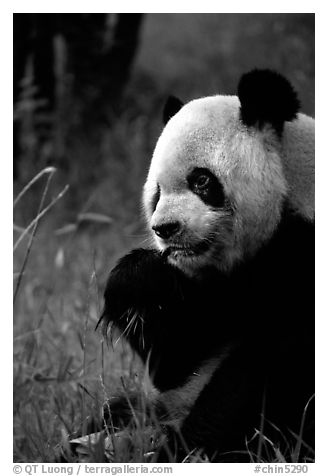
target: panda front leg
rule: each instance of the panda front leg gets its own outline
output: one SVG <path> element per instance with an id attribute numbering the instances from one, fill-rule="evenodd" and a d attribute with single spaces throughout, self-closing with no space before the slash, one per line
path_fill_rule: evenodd
<path id="1" fill-rule="evenodd" d="M 104 310 L 99 322 L 105 335 L 110 325 L 118 329 L 131 346 L 148 366 L 149 373 L 156 387 L 160 392 L 176 386 L 189 375 L 194 365 L 192 357 L 194 345 L 193 338 L 187 336 L 194 327 L 190 325 L 190 318 L 195 307 L 193 301 L 195 294 L 192 289 L 193 284 L 177 269 L 169 264 L 162 254 L 154 250 L 136 249 L 121 259 L 109 275 L 105 292 L 105 301 Z M 137 409 L 141 407 L 141 399 L 139 394 L 112 398 L 105 406 L 104 413 L 106 421 L 110 415 L 115 425 L 125 425 L 131 418 L 131 406 Z M 183 338 L 188 343 L 190 350 L 181 355 L 181 344 Z M 194 340 L 198 339 L 198 334 L 194 332 Z"/>

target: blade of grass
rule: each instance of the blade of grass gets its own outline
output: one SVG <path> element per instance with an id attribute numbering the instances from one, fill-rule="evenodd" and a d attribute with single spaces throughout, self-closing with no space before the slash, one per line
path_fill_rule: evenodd
<path id="1" fill-rule="evenodd" d="M 22 266 L 19 273 L 14 294 L 13 302 L 15 303 L 21 283 L 22 279 L 27 263 L 33 243 L 34 236 L 35 236 L 37 231 L 39 220 L 36 220 L 32 228 L 32 232 L 30 236 L 27 248 L 25 254 Z M 38 211 L 37 218 L 40 214 L 44 205 L 45 200 L 49 187 L 52 178 L 56 170 L 55 168 L 51 168 L 42 194 Z M 33 183 L 33 178 L 32 181 L 25 187 L 22 192 L 26 191 L 31 186 L 31 182 Z M 24 195 L 22 193 L 17 196 L 16 203 L 17 204 L 18 199 Z M 24 234 L 25 230 L 20 236 L 20 239 Z M 42 175 L 38 174 L 39 178 Z M 17 245 L 19 238 L 16 242 Z M 44 168 L 43 173 L 45 169 Z M 15 246 L 14 249 L 15 252 Z"/>
<path id="2" fill-rule="evenodd" d="M 94 250 L 93 253 L 93 274 L 94 278 L 95 290 L 97 309 L 97 313 L 98 323 L 101 314 L 100 299 L 100 295 L 98 282 L 98 278 L 96 270 L 96 250 Z M 101 380 L 103 383 L 105 379 L 104 358 L 104 337 L 105 336 L 101 335 L 100 355 L 101 363 Z"/>
<path id="3" fill-rule="evenodd" d="M 30 189 L 32 185 L 38 181 L 42 176 L 46 174 L 50 174 L 51 176 L 56 172 L 56 168 L 54 167 L 47 167 L 39 172 L 36 176 L 33 177 L 30 181 L 22 190 L 18 195 L 14 201 L 13 206 L 14 208 L 26 192 Z"/>
<path id="4" fill-rule="evenodd" d="M 314 398 L 314 395 L 312 395 L 305 406 L 302 416 L 300 428 L 299 433 L 297 436 L 297 443 L 295 449 L 294 457 L 292 457 L 296 460 L 292 462 L 299 462 L 301 449 L 303 442 L 303 435 L 305 422 L 308 408 L 311 402 Z"/>
<path id="5" fill-rule="evenodd" d="M 260 433 L 258 441 L 257 454 L 257 462 L 261 461 L 262 453 L 262 448 L 263 440 L 261 436 L 262 435 L 264 434 L 264 418 L 266 402 L 266 395 L 265 391 L 263 392 L 262 401 L 261 417 L 260 426 Z"/>
<path id="6" fill-rule="evenodd" d="M 20 236 L 17 240 L 14 246 L 14 251 L 15 251 L 23 239 L 35 225 L 35 224 L 39 222 L 42 217 L 62 198 L 69 188 L 69 185 L 66 185 L 58 195 L 40 212 L 32 221 Z M 33 238 L 33 233 L 32 236 Z"/>

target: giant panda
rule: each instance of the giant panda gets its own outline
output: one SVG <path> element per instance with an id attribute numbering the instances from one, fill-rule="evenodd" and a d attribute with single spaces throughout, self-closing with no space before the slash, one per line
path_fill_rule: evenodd
<path id="1" fill-rule="evenodd" d="M 296 93 L 286 78 L 271 70 L 254 70 L 240 77 L 237 96 L 218 95 L 194 100 L 185 104 L 171 96 L 164 109 L 164 127 L 155 147 L 143 193 L 143 208 L 153 245 L 147 249 L 136 249 L 122 258 L 111 272 L 106 286 L 104 310 L 100 320 L 104 334 L 112 324 L 121 332 L 144 362 L 153 387 L 146 392 L 148 400 L 154 404 L 165 435 L 165 448 L 158 451 L 158 460 L 184 461 L 189 452 L 202 451 L 209 461 L 252 461 L 252 455 L 246 443 L 259 434 L 293 462 L 295 446 L 299 460 L 312 461 L 314 457 L 314 120 L 299 112 L 300 104 Z M 126 423 L 132 399 L 127 406 L 119 399 L 112 407 L 113 414 Z"/>

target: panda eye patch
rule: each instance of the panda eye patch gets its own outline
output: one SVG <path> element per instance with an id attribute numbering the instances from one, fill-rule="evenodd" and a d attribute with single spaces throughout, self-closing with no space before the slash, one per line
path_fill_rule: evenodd
<path id="1" fill-rule="evenodd" d="M 190 190 L 197 195 L 208 205 L 215 207 L 222 207 L 225 201 L 225 197 L 223 187 L 215 175 L 209 170 L 205 168 L 196 168 L 188 175 L 187 179 L 188 185 Z"/>
<path id="2" fill-rule="evenodd" d="M 161 191 L 160 188 L 159 184 L 157 184 L 157 188 L 156 191 L 153 196 L 152 199 L 151 203 L 152 213 L 156 210 L 157 204 L 160 198 Z"/>

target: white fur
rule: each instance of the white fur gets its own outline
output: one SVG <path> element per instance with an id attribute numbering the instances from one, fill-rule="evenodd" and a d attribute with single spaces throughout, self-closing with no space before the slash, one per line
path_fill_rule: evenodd
<path id="1" fill-rule="evenodd" d="M 255 253 L 262 244 L 270 238 L 280 220 L 283 201 L 287 200 L 294 209 L 308 219 L 314 219 L 314 120 L 300 113 L 294 121 L 285 124 L 283 139 L 279 140 L 270 125 L 261 130 L 254 127 L 246 128 L 239 118 L 240 100 L 235 96 L 214 96 L 195 100 L 185 105 L 166 125 L 156 145 L 144 190 L 144 207 L 147 221 L 150 227 L 177 220 L 184 226 L 178 236 L 171 243 L 154 236 L 156 246 L 162 251 L 172 244 L 178 248 L 192 248 L 203 240 L 210 243 L 209 250 L 199 255 L 178 249 L 169 256 L 170 261 L 190 273 L 197 273 L 198 269 L 210 264 L 229 271 L 235 262 Z M 204 204 L 201 199 L 188 189 L 186 177 L 196 167 L 204 167 L 209 169 L 218 177 L 234 209 L 233 216 L 225 209 L 213 209 Z M 158 183 L 161 190 L 160 199 L 154 212 L 150 208 Z"/>
<path id="2" fill-rule="evenodd" d="M 148 369 L 146 368 L 143 381 L 143 390 L 149 401 L 154 404 L 158 404 L 165 409 L 166 414 L 162 418 L 163 422 L 171 425 L 178 429 L 181 425 L 184 419 L 188 416 L 198 397 L 205 387 L 210 381 L 215 371 L 219 369 L 224 361 L 229 355 L 235 343 L 233 343 L 222 351 L 221 355 L 207 360 L 192 374 L 182 386 L 163 392 L 159 392 L 153 385 L 148 373 Z"/>

